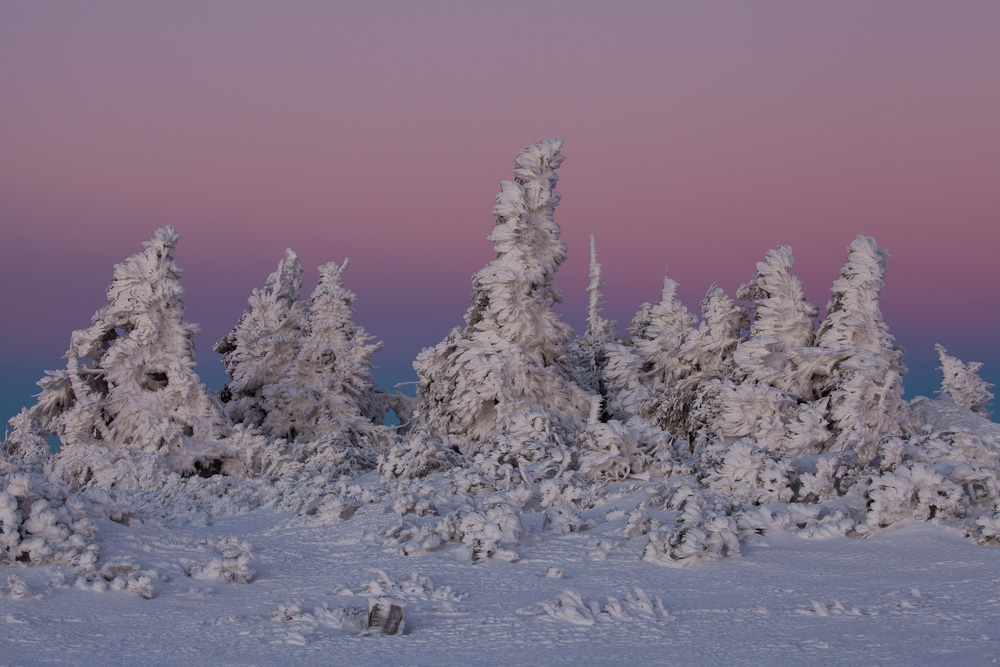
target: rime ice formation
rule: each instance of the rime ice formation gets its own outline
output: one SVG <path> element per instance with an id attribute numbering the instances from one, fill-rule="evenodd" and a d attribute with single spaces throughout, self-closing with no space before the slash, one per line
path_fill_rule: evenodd
<path id="1" fill-rule="evenodd" d="M 987 408 L 995 395 L 988 389 L 994 385 L 984 382 L 977 373 L 982 366 L 982 362 L 971 362 L 967 364 L 958 359 L 947 354 L 947 350 L 939 344 L 934 346 L 938 353 L 940 365 L 938 368 L 942 373 L 941 389 L 937 393 L 952 400 L 957 404 L 968 408 L 987 417 L 991 414 Z"/>
<path id="2" fill-rule="evenodd" d="M 455 327 L 441 343 L 420 353 L 413 365 L 419 377 L 418 391 L 424 402 L 418 407 L 418 421 L 424 428 L 474 444 L 511 433 L 539 441 L 565 443 L 584 425 L 591 408 L 590 395 L 579 386 L 566 360 L 571 331 L 551 308 L 562 296 L 550 283 L 567 252 L 552 214 L 561 197 L 555 188 L 558 177 L 555 171 L 563 161 L 561 139 L 548 139 L 523 149 L 515 159 L 514 179 L 502 182 L 494 210 L 498 220 L 489 237 L 498 256 L 473 276 L 473 304 L 465 315 L 465 326 Z"/>
<path id="3" fill-rule="evenodd" d="M 237 475 L 242 464 L 224 442 L 229 426 L 221 405 L 195 374 L 194 336 L 199 328 L 184 321 L 180 269 L 174 261 L 174 250 L 179 237 L 173 226 L 159 229 L 140 251 L 116 266 L 107 292 L 108 303 L 94 314 L 91 327 L 73 332 L 65 370 L 48 373 L 38 384 L 43 389 L 32 412 L 44 431 L 58 435 L 63 446 L 50 462 L 51 474 L 79 487 L 98 476 L 107 484 L 122 487 L 143 487 L 158 484 L 161 476 L 172 472 L 186 475 L 226 470 Z"/>
<path id="4" fill-rule="evenodd" d="M 235 421 L 259 427 L 269 414 L 263 395 L 264 388 L 278 382 L 288 374 L 299 350 L 306 325 L 306 307 L 298 300 L 302 282 L 302 267 L 296 254 L 291 249 L 287 249 L 275 272 L 270 275 L 262 288 L 253 290 L 240 321 L 213 349 L 220 354 L 230 380 L 224 392 L 227 414 Z"/>
<path id="5" fill-rule="evenodd" d="M 904 351 L 897 346 L 884 321 L 879 307 L 889 255 L 887 251 L 879 247 L 873 238 L 859 235 L 848 247 L 848 258 L 832 288 L 833 295 L 827 306 L 827 315 L 817 334 L 817 346 L 835 352 L 841 357 L 832 371 L 829 413 L 837 448 L 852 448 L 864 459 L 874 456 L 874 449 L 881 438 L 901 433 L 906 423 L 906 405 L 902 398 L 902 379 L 907 370 L 902 360 Z"/>
<path id="6" fill-rule="evenodd" d="M 353 320 L 355 295 L 342 285 L 346 262 L 325 264 L 312 297 L 300 302 L 301 266 L 291 250 L 251 299 L 238 325 L 217 345 L 231 379 L 226 410 L 194 375 L 194 326 L 184 322 L 173 228 L 160 229 L 144 250 L 121 263 L 91 327 L 74 333 L 65 369 L 45 376 L 37 405 L 12 418 L 0 452 L 0 586 L 0 604 L 43 597 L 49 587 L 128 592 L 150 599 L 166 588 L 175 600 L 237 586 L 288 588 L 285 567 L 333 572 L 406 562 L 421 568 L 453 568 L 452 579 L 517 575 L 539 589 L 572 569 L 579 585 L 607 559 L 615 571 L 656 583 L 648 568 L 678 568 L 742 554 L 782 532 L 804 538 L 865 537 L 911 522 L 934 522 L 981 545 L 1000 545 L 1000 427 L 983 416 L 992 395 L 977 374 L 980 365 L 962 363 L 940 348 L 943 399 L 901 400 L 902 357 L 879 311 L 888 254 L 867 236 L 855 239 L 818 332 L 786 245 L 768 252 L 736 302 L 713 284 L 702 301 L 700 322 L 677 300 L 677 283 L 665 277 L 660 303 L 643 305 L 624 341 L 601 315 L 601 269 L 592 237 L 586 333 L 575 339 L 551 309 L 559 294 L 550 283 L 567 250 L 552 219 L 561 141 L 548 140 L 522 150 L 496 202 L 497 224 L 489 238 L 499 254 L 473 278 L 474 300 L 463 325 L 416 359 L 420 394 L 411 429 L 395 431 L 379 423 L 390 404 L 404 417 L 409 404 L 375 386 L 370 359 L 380 346 Z M 290 643 L 340 634 L 422 633 L 445 618 L 461 618 L 464 598 L 416 573 L 399 576 L 380 571 L 375 582 L 330 594 L 363 597 L 358 605 L 283 599 L 259 623 L 284 626 Z M 518 614 L 540 622 L 623 629 L 674 621 L 657 597 L 641 590 L 599 598 L 559 588 L 518 606 Z M 200 629 L 250 623 L 244 614 L 201 623 Z M 58 434 L 63 447 L 51 456 L 45 440 Z M 833 613 L 839 605 L 816 602 L 817 613 Z M 227 521 L 241 537 L 220 533 Z"/>
<path id="7" fill-rule="evenodd" d="M 305 329 L 293 361 L 285 374 L 277 381 L 262 389 L 266 415 L 261 428 L 267 435 L 305 443 L 330 438 L 351 445 L 372 446 L 388 438 L 388 431 L 380 426 L 386 411 L 385 393 L 379 389 L 372 375 L 371 358 L 382 346 L 353 321 L 355 294 L 342 285 L 342 275 L 348 264 L 347 259 L 341 264 L 329 263 L 321 267 L 319 281 L 308 302 Z"/>
<path id="8" fill-rule="evenodd" d="M 289 248 L 275 272 L 269 276 L 263 288 L 254 290 L 239 324 L 214 347 L 221 354 L 231 381 L 224 392 L 229 415 L 235 421 L 259 428 L 268 437 L 310 442 L 350 427 L 349 423 L 381 424 L 387 408 L 385 392 L 379 389 L 372 375 L 371 358 L 382 346 L 353 321 L 355 294 L 343 286 L 342 277 L 349 261 L 320 266 L 320 279 L 309 300 L 299 302 L 302 268 L 297 255 Z"/>
<path id="9" fill-rule="evenodd" d="M 601 280 L 601 264 L 597 263 L 596 242 L 595 237 L 590 235 L 590 260 L 588 294 L 587 328 L 583 335 L 572 340 L 569 347 L 570 363 L 576 370 L 581 384 L 590 391 L 600 395 L 602 399 L 602 412 L 607 415 L 607 396 L 609 388 L 605 378 L 605 372 L 608 359 L 607 352 L 609 346 L 618 344 L 619 340 L 615 330 L 615 322 L 607 320 L 600 315 L 605 301 L 599 289 L 605 284 Z"/>
<path id="10" fill-rule="evenodd" d="M 671 386 L 690 372 L 690 368 L 681 357 L 680 351 L 684 341 L 692 335 L 696 319 L 679 300 L 676 293 L 678 284 L 665 272 L 660 301 L 655 304 L 644 304 L 634 319 L 629 329 L 633 347 L 640 360 L 643 383 L 651 390 Z"/>

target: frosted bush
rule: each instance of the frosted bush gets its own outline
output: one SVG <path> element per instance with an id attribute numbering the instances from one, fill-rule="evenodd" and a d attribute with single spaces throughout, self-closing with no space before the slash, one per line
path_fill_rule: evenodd
<path id="1" fill-rule="evenodd" d="M 458 602 L 466 599 L 468 594 L 454 591 L 450 586 L 436 586 L 431 578 L 413 572 L 391 575 L 383 570 L 374 570 L 377 579 L 364 583 L 357 592 L 351 594 L 379 597 L 391 597 L 404 600 L 432 600 L 439 603 L 450 602 Z"/>
<path id="2" fill-rule="evenodd" d="M 672 567 L 684 567 L 703 561 L 740 555 L 740 549 L 737 524 L 732 517 L 708 512 L 694 520 L 682 521 L 675 525 L 650 533 L 648 542 L 643 553 L 643 559 L 656 564 Z"/>
<path id="3" fill-rule="evenodd" d="M 594 527 L 594 523 L 583 519 L 577 511 L 571 507 L 565 506 L 558 506 L 548 509 L 543 516 L 543 529 L 555 533 L 581 532 Z"/>
<path id="4" fill-rule="evenodd" d="M 741 543 L 745 543 L 754 535 L 763 536 L 777 532 L 795 532 L 807 537 L 818 538 L 849 534 L 856 526 L 856 522 L 842 509 L 810 504 L 792 503 L 782 506 L 761 506 L 746 508 L 737 513 L 736 517 Z"/>
<path id="5" fill-rule="evenodd" d="M 887 527 L 901 522 L 924 521 L 935 518 L 939 519 L 962 517 L 966 512 L 966 503 L 962 488 L 935 471 L 921 464 L 910 464 L 898 467 L 892 472 L 886 472 L 872 477 L 865 495 L 867 506 L 866 524 L 873 527 Z"/>
<path id="6" fill-rule="evenodd" d="M 968 523 L 964 527 L 965 536 L 974 539 L 979 545 L 1000 545 L 1000 511 L 989 514 L 985 514 L 979 517 L 973 522 Z"/>
<path id="7" fill-rule="evenodd" d="M 24 579 L 14 574 L 7 576 L 6 586 L 0 589 L 0 591 L 5 590 L 14 600 L 23 600 L 38 599 L 40 595 L 31 593 L 30 589 Z"/>
<path id="8" fill-rule="evenodd" d="M 625 424 L 615 419 L 604 423 L 589 423 L 579 437 L 579 471 L 590 480 L 622 480 L 634 474 L 643 473 L 653 467 L 662 474 L 669 474 L 672 466 L 672 439 L 669 434 L 660 429 L 653 427 L 639 418 L 634 417 Z"/>
<path id="9" fill-rule="evenodd" d="M 597 600 L 584 602 L 580 593 L 567 588 L 554 598 L 521 610 L 520 613 L 539 617 L 545 620 L 562 622 L 577 625 L 586 626 L 610 622 L 664 621 L 669 619 L 669 615 L 658 597 L 637 587 L 626 593 L 620 600 L 614 597 L 608 597 L 603 605 Z"/>
<path id="10" fill-rule="evenodd" d="M 427 433 L 416 433 L 395 444 L 384 454 L 379 457 L 377 467 L 380 476 L 383 480 L 398 479 L 411 479 L 422 478 L 435 471 L 445 469 L 450 465 L 446 453 L 446 445 Z"/>
<path id="11" fill-rule="evenodd" d="M 100 549 L 96 540 L 97 528 L 94 520 L 111 518 L 118 521 L 126 521 L 129 513 L 128 505 L 106 493 L 72 493 L 65 484 L 47 482 L 36 473 L 20 472 L 7 476 L 0 476 L 0 564 L 18 562 L 34 565 L 57 563 L 77 569 L 88 570 L 96 563 Z"/>
<path id="12" fill-rule="evenodd" d="M 235 537 L 229 537 L 218 540 L 213 546 L 219 556 L 202 565 L 190 564 L 186 567 L 187 574 L 193 578 L 212 580 L 222 583 L 239 583 L 246 584 L 251 582 L 256 574 L 250 564 L 254 552 L 250 543 Z"/>
<path id="13" fill-rule="evenodd" d="M 756 446 L 750 438 L 744 438 L 728 446 L 718 440 L 705 446 L 700 454 L 701 472 L 698 477 L 704 485 L 719 494 L 755 504 L 785 502 L 792 500 L 796 478 L 795 468 L 791 460 Z"/>
<path id="14" fill-rule="evenodd" d="M 833 454 L 816 457 L 815 464 L 815 471 L 801 471 L 798 478 L 800 485 L 797 496 L 800 500 L 808 502 L 817 502 L 822 503 L 833 499 L 842 494 L 839 484 L 838 471 L 840 464 L 839 455 Z"/>
<path id="15" fill-rule="evenodd" d="M 97 591 L 131 591 L 145 599 L 151 599 L 155 596 L 154 582 L 159 576 L 155 570 L 144 570 L 129 557 L 121 557 L 102 565 L 100 569 L 82 573 L 76 578 L 75 587 Z"/>
<path id="16" fill-rule="evenodd" d="M 518 558 L 517 554 L 509 549 L 519 544 L 524 531 L 518 512 L 510 505 L 500 505 L 478 512 L 469 512 L 462 515 L 458 525 L 458 533 L 462 542 L 471 549 L 471 561 L 476 564 L 492 558 L 512 561 Z"/>

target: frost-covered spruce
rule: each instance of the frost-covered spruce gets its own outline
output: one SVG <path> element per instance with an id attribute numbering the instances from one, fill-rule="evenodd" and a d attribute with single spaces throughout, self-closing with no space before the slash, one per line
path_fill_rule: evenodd
<path id="1" fill-rule="evenodd" d="M 4 441 L 0 446 L 0 473 L 8 472 L 20 468 L 39 469 L 50 457 L 50 453 L 46 438 L 38 419 L 25 408 L 19 413 L 8 420 L 9 430 Z"/>
<path id="2" fill-rule="evenodd" d="M 818 454 L 831 438 L 823 415 L 825 410 L 809 404 L 814 398 L 816 378 L 828 376 L 835 354 L 818 354 L 819 350 L 811 347 L 814 336 L 813 318 L 818 310 L 806 301 L 800 280 L 790 272 L 794 259 L 789 245 L 768 251 L 764 261 L 757 263 L 757 270 L 752 280 L 740 288 L 737 297 L 749 303 L 750 318 L 746 338 L 732 343 L 733 329 L 727 329 L 731 348 L 724 373 L 714 374 L 719 378 L 708 384 L 702 382 L 697 385 L 700 412 L 694 412 L 701 431 L 730 443 L 742 437 L 750 437 L 762 447 L 798 455 Z M 719 294 L 714 299 L 724 311 L 728 307 Z M 696 403 L 690 396 L 684 403 Z"/>
<path id="3" fill-rule="evenodd" d="M 569 349 L 570 362 L 576 370 L 581 383 L 590 391 L 600 394 L 606 400 L 607 384 L 604 377 L 604 373 L 607 362 L 607 347 L 619 342 L 615 329 L 615 322 L 604 319 L 601 315 L 604 303 L 600 288 L 604 284 L 601 280 L 601 265 L 597 262 L 595 236 L 590 235 L 590 261 L 588 294 L 587 329 L 583 336 L 575 338 L 571 343 Z"/>
<path id="4" fill-rule="evenodd" d="M 174 250 L 179 236 L 170 226 L 159 229 L 141 251 L 117 265 L 107 291 L 108 303 L 94 314 L 91 327 L 73 332 L 65 370 L 50 372 L 38 383 L 43 390 L 31 412 L 45 431 L 58 435 L 63 446 L 49 463 L 50 474 L 76 485 L 92 483 L 123 488 L 137 488 L 156 483 L 170 472 L 185 474 L 241 471 L 243 466 L 223 442 L 229 427 L 220 403 L 196 375 L 194 339 L 199 327 L 184 321 L 180 269 L 174 261 Z M 112 470 L 111 460 L 132 460 L 132 464 Z"/>
<path id="5" fill-rule="evenodd" d="M 700 434 L 708 434 L 715 417 L 709 403 L 720 383 L 733 384 L 734 370 L 733 353 L 742 339 L 747 326 L 746 314 L 742 306 L 736 303 L 715 285 L 711 285 L 700 305 L 702 317 L 698 329 L 692 329 L 683 339 L 679 353 L 682 365 L 688 369 L 688 374 L 672 385 L 662 385 L 652 390 L 646 388 L 647 396 L 645 402 L 638 401 L 641 413 L 651 421 L 668 430 L 677 437 L 694 441 Z M 631 380 L 627 373 L 620 373 L 618 377 Z M 628 365 L 621 363 L 622 368 L 628 369 Z M 626 389 L 622 394 L 628 396 Z"/>
<path id="6" fill-rule="evenodd" d="M 720 287 L 712 284 L 700 304 L 701 320 L 697 330 L 692 331 L 683 343 L 680 353 L 682 360 L 693 368 L 695 372 L 706 372 L 721 369 L 731 358 L 732 353 L 740 342 L 747 327 L 746 313 L 742 307 L 733 301 Z"/>
<path id="7" fill-rule="evenodd" d="M 348 264 L 346 259 L 341 265 L 332 262 L 320 267 L 319 281 L 308 302 L 306 332 L 300 340 L 296 356 L 286 374 L 278 381 L 263 387 L 261 403 L 266 414 L 261 427 L 267 435 L 305 443 L 326 439 L 356 446 L 382 445 L 391 434 L 381 423 L 386 411 L 385 395 L 372 376 L 371 356 L 382 347 L 361 327 L 353 321 L 355 294 L 342 285 L 342 275 Z"/>
<path id="8" fill-rule="evenodd" d="M 682 355 L 683 346 L 699 333 L 694 327 L 696 319 L 676 297 L 677 283 L 665 274 L 659 303 L 643 303 L 627 330 L 631 338 L 626 344 L 613 344 L 606 346 L 605 378 L 606 412 L 614 418 L 625 420 L 636 415 L 643 415 L 665 427 L 676 426 L 674 419 L 666 414 L 671 411 L 662 407 L 675 404 L 679 399 L 680 387 L 695 369 L 692 357 Z"/>
<path id="9" fill-rule="evenodd" d="M 416 414 L 417 422 L 442 436 L 454 436 L 470 445 L 508 434 L 514 424 L 532 423 L 538 426 L 538 439 L 565 442 L 584 426 L 591 407 L 589 395 L 578 383 L 566 359 L 571 330 L 551 308 L 562 299 L 560 293 L 551 283 L 558 267 L 566 259 L 566 246 L 552 217 L 561 195 L 554 189 L 558 178 L 555 172 L 564 159 L 560 151 L 562 139 L 549 139 L 522 149 L 515 161 L 514 180 L 503 181 L 493 209 L 498 221 L 489 236 L 498 256 L 473 276 L 473 303 L 465 315 L 465 326 L 455 327 L 439 345 L 423 350 L 413 364 L 419 378 L 418 391 L 423 400 Z"/>
<path id="10" fill-rule="evenodd" d="M 989 417 L 991 413 L 987 408 L 995 395 L 988 389 L 994 385 L 983 381 L 977 373 L 982 366 L 982 362 L 971 362 L 967 364 L 955 357 L 948 355 L 946 349 L 938 343 L 935 348 L 938 353 L 940 365 L 938 368 L 942 373 L 941 389 L 936 392 L 952 400 L 957 404 Z"/>
<path id="11" fill-rule="evenodd" d="M 604 346 L 604 363 L 602 371 L 604 404 L 603 409 L 605 413 L 615 419 L 626 420 L 633 416 L 640 415 L 651 396 L 650 390 L 642 381 L 642 362 L 631 346 L 623 343 L 609 343 Z"/>
<path id="12" fill-rule="evenodd" d="M 737 297 L 750 303 L 751 319 L 748 338 L 739 345 L 734 354 L 738 379 L 771 386 L 792 393 L 802 400 L 812 400 L 820 395 L 831 372 L 831 368 L 838 358 L 834 352 L 812 348 L 815 338 L 814 320 L 819 310 L 806 300 L 801 281 L 790 271 L 794 261 L 791 246 L 783 245 L 766 253 L 765 260 L 757 263 L 757 270 L 752 280 L 740 288 Z"/>
<path id="13" fill-rule="evenodd" d="M 756 272 L 752 280 L 741 287 L 737 294 L 737 298 L 752 302 L 753 315 L 750 327 L 750 338 L 773 337 L 785 348 L 805 347 L 813 344 L 815 327 L 814 321 L 819 309 L 806 300 L 801 280 L 790 271 L 794 261 L 791 247 L 786 244 L 765 253 L 765 260 L 756 264 Z"/>
<path id="14" fill-rule="evenodd" d="M 817 347 L 837 353 L 840 359 L 832 370 L 829 412 L 832 429 L 835 436 L 833 449 L 854 448 L 862 464 L 872 459 L 879 439 L 901 432 L 907 420 L 907 406 L 902 397 L 902 378 L 907 370 L 902 360 L 903 350 L 897 346 L 884 321 L 879 307 L 889 255 L 873 238 L 859 235 L 848 247 L 848 258 L 832 288 L 833 295 L 827 306 L 828 314 L 817 334 Z"/>
<path id="15" fill-rule="evenodd" d="M 689 374 L 692 369 L 680 355 L 681 346 L 694 332 L 695 318 L 680 301 L 676 294 L 678 283 L 665 274 L 659 303 L 643 305 L 629 328 L 632 346 L 642 363 L 642 383 L 653 390 L 661 386 L 670 386 Z"/>
<path id="16" fill-rule="evenodd" d="M 297 355 L 306 322 L 305 305 L 298 300 L 302 283 L 302 267 L 298 257 L 291 249 L 287 249 L 275 272 L 270 275 L 262 288 L 254 289 L 239 323 L 213 348 L 220 354 L 230 380 L 223 394 L 227 412 L 233 421 L 259 427 L 266 417 L 262 394 L 264 387 L 276 383 L 287 375 Z"/>

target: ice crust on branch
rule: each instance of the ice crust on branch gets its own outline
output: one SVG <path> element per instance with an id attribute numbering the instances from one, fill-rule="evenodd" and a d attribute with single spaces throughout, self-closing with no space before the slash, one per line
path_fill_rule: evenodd
<path id="1" fill-rule="evenodd" d="M 584 426 L 591 407 L 589 395 L 578 383 L 566 359 L 571 330 L 551 308 L 562 296 L 550 282 L 566 256 L 566 246 L 552 217 L 561 195 L 554 189 L 558 178 L 555 172 L 562 162 L 562 139 L 548 139 L 521 150 L 514 163 L 514 180 L 503 181 L 493 209 L 498 221 L 488 237 L 498 256 L 473 276 L 473 303 L 465 316 L 465 326 L 454 328 L 441 343 L 420 353 L 413 365 L 419 377 L 418 391 L 423 400 L 417 412 L 418 423 L 430 430 L 475 444 L 511 431 L 515 423 L 535 423 L 538 440 L 564 440 Z"/>

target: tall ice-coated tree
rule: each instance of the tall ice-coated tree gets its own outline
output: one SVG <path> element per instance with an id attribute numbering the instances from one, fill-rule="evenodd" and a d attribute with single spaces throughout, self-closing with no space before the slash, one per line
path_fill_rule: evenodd
<path id="1" fill-rule="evenodd" d="M 223 392 L 227 412 L 234 422 L 240 422 L 259 427 L 267 416 L 263 400 L 264 388 L 279 381 L 287 375 L 298 353 L 306 324 L 306 308 L 299 298 L 302 281 L 302 267 L 298 257 L 291 249 L 287 249 L 275 272 L 270 275 L 262 288 L 254 289 L 248 300 L 248 304 L 239 322 L 213 349 L 220 354 L 230 380 Z"/>
<path id="2" fill-rule="evenodd" d="M 827 306 L 828 314 L 817 334 L 817 346 L 836 353 L 841 357 L 832 371 L 829 414 L 836 447 L 853 448 L 863 463 L 875 456 L 875 448 L 882 437 L 899 433 L 905 426 L 908 405 L 903 400 L 902 379 L 907 370 L 903 362 L 903 350 L 895 344 L 881 313 L 880 305 L 890 253 L 878 246 L 874 238 L 860 235 L 848 246 L 848 258 L 832 288 L 833 295 Z"/>
<path id="3" fill-rule="evenodd" d="M 527 423 L 530 438 L 563 440 L 583 427 L 591 410 L 591 397 L 576 380 L 566 360 L 571 330 L 551 308 L 562 296 L 551 283 L 558 267 L 566 259 L 566 245 L 552 216 L 561 196 L 556 190 L 557 169 L 563 161 L 562 139 L 548 139 L 521 150 L 515 161 L 514 179 L 502 182 L 494 210 L 498 221 L 488 237 L 498 256 L 473 276 L 473 302 L 465 316 L 465 325 L 454 328 L 439 345 L 423 350 L 414 362 L 422 404 L 418 408 L 418 426 L 473 444 L 519 429 L 522 434 Z"/>
<path id="4" fill-rule="evenodd" d="M 615 326 L 615 322 L 607 320 L 601 316 L 604 302 L 600 289 L 604 284 L 601 280 L 601 264 L 597 262 L 595 235 L 590 235 L 590 259 L 588 291 L 587 328 L 584 334 L 574 339 L 570 344 L 569 354 L 571 363 L 577 371 L 580 382 L 589 390 L 600 394 L 605 398 L 606 390 L 604 372 L 607 359 L 606 352 L 608 346 L 618 342 Z"/>

